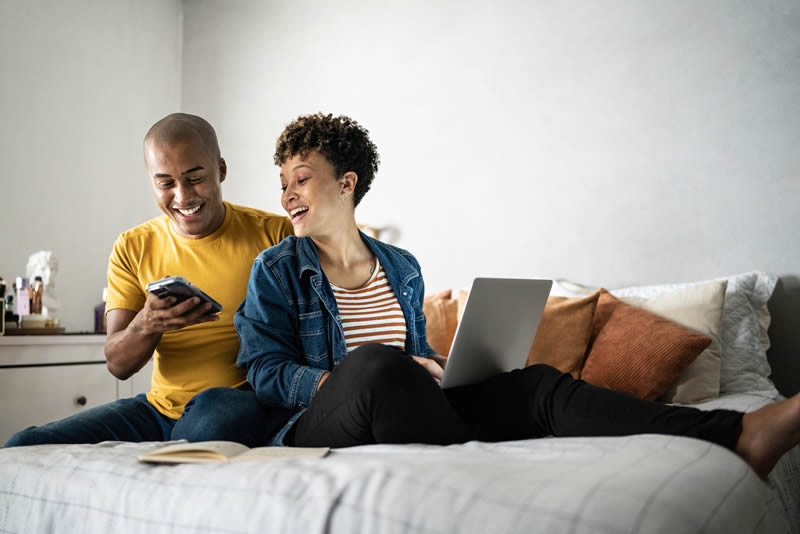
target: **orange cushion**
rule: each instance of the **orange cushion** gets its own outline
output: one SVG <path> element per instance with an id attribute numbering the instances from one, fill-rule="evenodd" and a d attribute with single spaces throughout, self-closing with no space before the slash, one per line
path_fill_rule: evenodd
<path id="1" fill-rule="evenodd" d="M 426 335 L 428 343 L 441 355 L 448 355 L 455 333 L 457 325 L 457 315 L 458 301 L 451 298 L 452 290 L 446 290 L 423 298 L 423 311 L 426 318 Z"/>
<path id="2" fill-rule="evenodd" d="M 526 366 L 541 363 L 550 365 L 576 378 L 580 375 L 592 331 L 593 318 L 600 294 L 599 290 L 593 294 L 584 298 L 549 297 L 546 304 L 532 347 L 529 353 Z"/>
<path id="3" fill-rule="evenodd" d="M 442 299 L 450 299 L 452 296 L 452 289 L 446 289 L 434 294 L 425 296 L 423 300 L 424 303 Z"/>
<path id="4" fill-rule="evenodd" d="M 681 372 L 699 356 L 711 343 L 711 338 L 697 334 L 677 324 L 646 311 L 624 303 L 606 291 L 601 290 L 594 316 L 589 351 L 579 378 L 584 381 L 654 401 L 666 391 Z"/>

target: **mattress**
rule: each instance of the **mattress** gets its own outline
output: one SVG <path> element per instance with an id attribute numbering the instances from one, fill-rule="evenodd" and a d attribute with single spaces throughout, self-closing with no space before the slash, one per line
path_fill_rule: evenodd
<path id="1" fill-rule="evenodd" d="M 787 504 L 797 511 L 797 456 L 792 450 L 764 484 L 738 456 L 719 446 L 695 439 L 658 435 L 638 435 L 627 437 L 585 438 L 549 438 L 496 443 L 474 442 L 454 446 L 376 445 L 333 450 L 327 458 L 268 462 L 165 466 L 138 463 L 136 456 L 164 444 L 107 442 L 95 445 L 42 446 L 0 450 L 0 533 L 64 532 L 231 533 L 262 532 L 476 533 L 497 532 L 649 533 L 702 532 L 751 533 L 790 532 L 798 522 L 786 514 Z M 770 401 L 762 396 L 737 395 L 712 401 L 703 407 L 751 408 Z"/>

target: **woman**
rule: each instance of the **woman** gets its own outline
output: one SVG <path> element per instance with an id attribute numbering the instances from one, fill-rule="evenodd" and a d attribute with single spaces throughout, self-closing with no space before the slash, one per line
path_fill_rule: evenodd
<path id="1" fill-rule="evenodd" d="M 274 160 L 280 167 L 282 205 L 290 217 L 296 235 L 261 253 L 253 265 L 247 295 L 234 318 L 241 342 L 238 362 L 263 403 L 297 410 L 274 438 L 273 444 L 341 447 L 372 443 L 412 443 L 449 444 L 471 440 L 496 441 L 548 436 L 623 435 L 641 433 L 662 433 L 696 437 L 720 444 L 742 456 L 763 479 L 784 452 L 800 440 L 800 395 L 746 415 L 728 410 L 703 411 L 647 401 L 585 383 L 544 364 L 499 375 L 479 384 L 443 390 L 437 384 L 447 360 L 427 345 L 422 307 L 424 287 L 419 265 L 411 253 L 368 237 L 358 230 L 353 212 L 369 188 L 379 165 L 379 155 L 366 130 L 348 117 L 317 114 L 300 117 L 288 125 L 278 140 Z"/>

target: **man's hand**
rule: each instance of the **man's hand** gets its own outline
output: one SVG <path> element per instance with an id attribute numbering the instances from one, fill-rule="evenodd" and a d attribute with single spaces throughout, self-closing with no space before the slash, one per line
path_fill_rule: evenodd
<path id="1" fill-rule="evenodd" d="M 175 305 L 177 299 L 173 297 L 162 298 L 149 294 L 145 304 L 128 326 L 135 333 L 148 336 L 182 328 L 195 324 L 219 320 L 220 316 L 207 313 L 211 307 L 211 303 L 206 303 L 198 306 L 201 301 L 199 297 L 193 297 Z"/>
<path id="2" fill-rule="evenodd" d="M 443 368 L 434 360 L 430 358 L 426 358 L 415 356 L 411 356 L 414 360 L 425 368 L 438 384 L 440 382 L 443 375 Z"/>
<path id="3" fill-rule="evenodd" d="M 206 302 L 203 306 L 198 306 L 200 299 L 195 297 L 179 304 L 175 304 L 176 299 L 172 296 L 163 299 L 149 294 L 143 308 L 137 312 L 125 309 L 112 309 L 107 314 L 107 338 L 104 350 L 109 371 L 120 380 L 125 380 L 141 369 L 152 356 L 165 331 L 176 330 L 194 324 L 219 320 L 219 316 L 207 314 L 211 304 Z"/>

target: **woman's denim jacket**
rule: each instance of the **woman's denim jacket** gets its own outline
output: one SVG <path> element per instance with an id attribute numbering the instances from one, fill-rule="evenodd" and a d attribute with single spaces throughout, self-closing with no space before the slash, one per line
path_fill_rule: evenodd
<path id="1" fill-rule="evenodd" d="M 244 369 L 259 399 L 267 405 L 294 408 L 298 410 L 273 439 L 273 444 L 282 446 L 284 435 L 313 399 L 324 371 L 330 371 L 344 359 L 347 353 L 341 320 L 331 287 L 321 267 L 316 247 L 310 238 L 290 236 L 277 245 L 263 251 L 254 261 L 245 298 L 233 318 L 240 340 L 237 365 Z M 424 285 L 417 259 L 407 251 L 378 241 L 360 233 L 362 239 L 379 261 L 403 311 L 407 329 L 405 352 L 417 356 L 427 357 L 436 352 L 427 344 L 423 308 Z"/>

